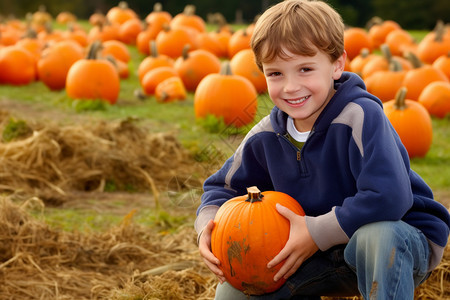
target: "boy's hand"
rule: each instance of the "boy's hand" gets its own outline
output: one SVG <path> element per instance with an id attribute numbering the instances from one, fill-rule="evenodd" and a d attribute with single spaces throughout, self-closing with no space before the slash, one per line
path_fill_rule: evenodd
<path id="1" fill-rule="evenodd" d="M 220 282 L 220 283 L 224 283 L 226 280 L 222 272 L 218 266 L 220 265 L 220 262 L 214 255 L 211 251 L 211 233 L 214 227 L 214 221 L 210 220 L 205 228 L 201 234 L 199 241 L 199 250 L 204 262 L 211 271 L 216 275 Z"/>
<path id="2" fill-rule="evenodd" d="M 305 218 L 296 214 L 289 209 L 277 203 L 276 207 L 278 212 L 290 221 L 290 231 L 289 238 L 285 246 L 268 264 L 268 269 L 280 263 L 285 259 L 286 259 L 284 264 L 274 277 L 274 281 L 278 281 L 282 277 L 286 279 L 296 271 L 304 261 L 314 254 L 318 249 L 307 228 Z"/>

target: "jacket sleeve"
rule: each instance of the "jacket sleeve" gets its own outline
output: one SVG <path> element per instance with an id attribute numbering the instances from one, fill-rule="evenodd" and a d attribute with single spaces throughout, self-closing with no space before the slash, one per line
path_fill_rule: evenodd
<path id="1" fill-rule="evenodd" d="M 335 207 L 329 213 L 315 217 L 307 217 L 307 224 L 311 234 L 321 250 L 325 250 L 337 244 L 346 243 L 356 230 L 362 226 L 369 223 L 388 220 L 393 221 L 401 219 L 413 205 L 413 196 L 409 174 L 409 160 L 408 155 L 397 134 L 384 114 L 383 110 L 377 103 L 366 101 L 365 106 L 354 103 L 344 109 L 341 117 L 343 122 L 351 128 L 352 132 L 347 149 L 337 149 L 343 160 L 347 159 L 355 182 L 356 193 L 344 199 L 341 205 Z"/>

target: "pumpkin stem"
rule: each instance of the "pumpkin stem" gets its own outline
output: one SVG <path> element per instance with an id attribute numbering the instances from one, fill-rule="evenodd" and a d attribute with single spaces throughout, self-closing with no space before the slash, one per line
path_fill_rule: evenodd
<path id="1" fill-rule="evenodd" d="M 382 44 L 380 47 L 381 50 L 383 55 L 388 62 L 390 63 L 392 60 L 392 54 L 388 44 Z"/>
<path id="2" fill-rule="evenodd" d="M 443 21 L 442 20 L 438 20 L 436 25 L 434 29 L 435 33 L 435 36 L 434 41 L 437 42 L 442 42 L 443 40 L 444 35 L 445 31 L 445 25 Z"/>
<path id="3" fill-rule="evenodd" d="M 151 40 L 149 43 L 150 53 L 151 56 L 155 58 L 158 57 L 159 54 L 157 49 L 157 45 L 155 40 Z"/>
<path id="4" fill-rule="evenodd" d="M 392 60 L 389 65 L 389 70 L 395 72 L 399 72 L 403 70 L 403 68 L 400 62 L 396 60 Z"/>
<path id="5" fill-rule="evenodd" d="M 401 87 L 397 92 L 395 98 L 395 105 L 394 105 L 397 110 L 404 110 L 407 108 L 406 101 L 407 88 L 405 87 Z"/>
<path id="6" fill-rule="evenodd" d="M 247 187 L 248 197 L 246 201 L 247 202 L 248 202 L 252 203 L 262 201 L 263 196 L 260 191 L 256 186 L 253 186 L 248 188 Z"/>
<path id="7" fill-rule="evenodd" d="M 188 16 L 192 16 L 195 15 L 196 9 L 195 5 L 189 4 L 185 6 L 183 13 Z"/>
<path id="8" fill-rule="evenodd" d="M 415 69 L 422 67 L 424 65 L 422 61 L 418 58 L 418 56 L 413 53 L 409 51 L 405 54 L 405 56 L 412 64 Z"/>
<path id="9" fill-rule="evenodd" d="M 118 6 L 120 9 L 125 10 L 129 8 L 129 6 L 127 2 L 125 1 L 120 1 L 118 5 Z"/>
<path id="10" fill-rule="evenodd" d="M 191 47 L 190 44 L 186 44 L 183 48 L 182 51 L 182 55 L 181 55 L 183 60 L 185 60 L 189 58 L 189 51 Z"/>
<path id="11" fill-rule="evenodd" d="M 93 42 L 92 42 L 88 49 L 86 58 L 94 60 L 98 58 L 98 55 L 102 47 L 102 45 L 101 41 L 97 40 Z"/>
<path id="12" fill-rule="evenodd" d="M 153 7 L 153 11 L 156 12 L 161 12 L 162 10 L 162 4 L 160 2 L 156 2 Z"/>
<path id="13" fill-rule="evenodd" d="M 229 76 L 233 75 L 229 61 L 224 61 L 221 66 L 220 73 L 222 75 L 229 75 Z"/>

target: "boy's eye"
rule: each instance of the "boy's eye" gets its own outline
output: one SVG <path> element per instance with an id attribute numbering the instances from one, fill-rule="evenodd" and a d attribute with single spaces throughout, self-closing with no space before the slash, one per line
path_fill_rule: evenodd
<path id="1" fill-rule="evenodd" d="M 312 70 L 313 69 L 306 67 L 304 67 L 300 69 L 300 72 L 307 72 Z"/>
<path id="2" fill-rule="evenodd" d="M 281 72 L 271 72 L 266 75 L 267 77 L 271 77 L 280 76 L 281 74 Z"/>

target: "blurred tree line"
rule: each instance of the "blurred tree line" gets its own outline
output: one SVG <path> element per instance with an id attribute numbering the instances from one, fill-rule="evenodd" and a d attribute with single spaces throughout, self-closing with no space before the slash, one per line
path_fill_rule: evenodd
<path id="1" fill-rule="evenodd" d="M 386 20 L 390 19 L 395 20 L 405 29 L 432 29 L 439 18 L 446 23 L 450 23 L 450 0 L 395 0 L 328 0 L 327 2 L 339 11 L 347 25 L 352 26 L 364 27 L 374 15 Z M 183 11 L 186 4 L 194 4 L 197 8 L 196 13 L 205 19 L 209 13 L 222 13 L 229 23 L 243 22 L 247 23 L 252 22 L 254 18 L 268 7 L 281 1 L 271 0 L 247 0 L 243 1 L 233 0 L 193 0 L 189 1 L 175 0 L 162 0 L 163 9 L 174 15 Z M 36 1 L 22 0 L 0 0 L 0 15 L 6 16 L 13 15 L 19 18 L 23 18 L 27 12 L 35 12 L 40 5 L 45 5 L 48 12 L 55 16 L 62 11 L 69 11 L 75 14 L 79 19 L 86 19 L 93 13 L 98 11 L 105 13 L 112 7 L 117 5 L 120 0 L 73 0 L 69 1 L 57 0 L 40 0 Z M 135 10 L 142 19 L 152 11 L 155 1 L 143 0 L 128 0 L 129 7 Z"/>

